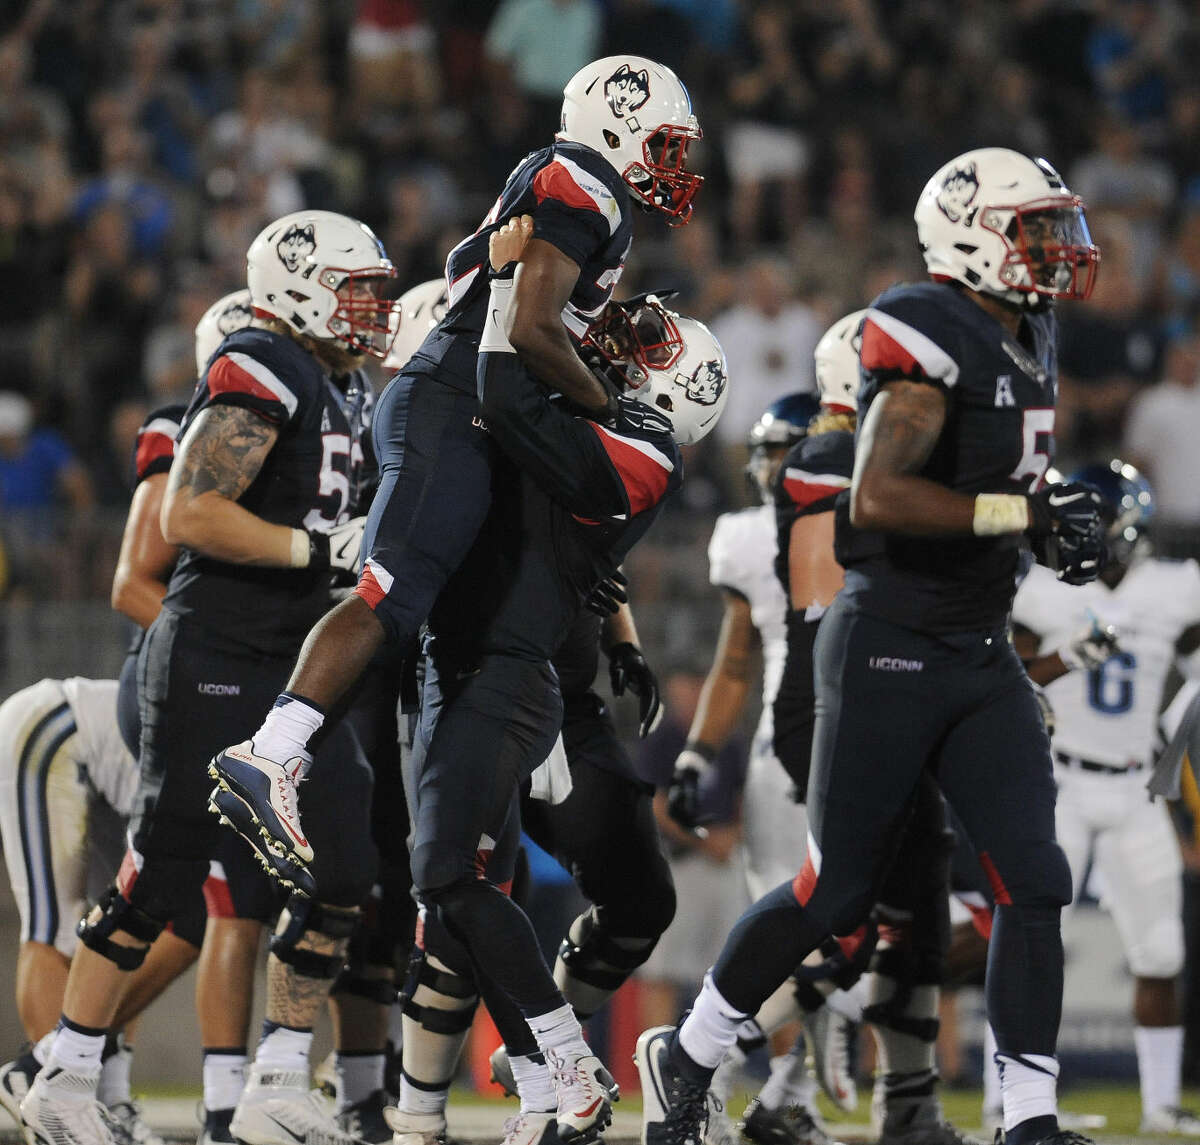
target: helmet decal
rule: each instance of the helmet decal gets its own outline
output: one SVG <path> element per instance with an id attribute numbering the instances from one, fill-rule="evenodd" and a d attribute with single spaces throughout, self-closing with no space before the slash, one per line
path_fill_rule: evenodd
<path id="1" fill-rule="evenodd" d="M 316 243 L 314 225 L 310 223 L 303 227 L 294 222 L 284 233 L 275 246 L 280 260 L 290 272 L 296 272 L 304 261 L 316 251 Z"/>
<path id="2" fill-rule="evenodd" d="M 218 329 L 223 336 L 227 336 L 250 325 L 253 319 L 253 310 L 249 303 L 235 297 L 220 311 L 216 318 L 216 324 Z"/>
<path id="3" fill-rule="evenodd" d="M 971 161 L 966 166 L 954 168 L 947 174 L 936 200 L 939 209 L 953 223 L 957 223 L 966 216 L 968 226 L 975 212 L 969 209 L 979 190 L 979 182 L 975 163 Z"/>
<path id="4" fill-rule="evenodd" d="M 686 383 L 685 390 L 687 397 L 698 404 L 705 405 L 714 405 L 726 388 L 727 380 L 721 363 L 715 359 L 710 359 L 700 363 Z"/>
<path id="5" fill-rule="evenodd" d="M 624 119 L 644 106 L 650 97 L 649 78 L 648 71 L 644 69 L 634 72 L 628 63 L 623 63 L 620 68 L 605 81 L 604 92 L 606 100 L 614 116 L 619 119 Z"/>

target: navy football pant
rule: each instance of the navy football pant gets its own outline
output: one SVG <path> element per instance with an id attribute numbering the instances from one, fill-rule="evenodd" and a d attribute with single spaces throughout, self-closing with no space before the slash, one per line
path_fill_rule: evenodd
<path id="1" fill-rule="evenodd" d="M 997 907 L 987 982 L 988 1012 L 1001 1052 L 1053 1055 L 1061 1010 L 1062 960 L 1059 913 L 1072 897 L 1069 870 L 1054 835 L 1055 792 L 1049 744 L 1031 685 L 1003 630 L 937 635 L 913 631 L 855 611 L 839 598 L 823 619 L 816 645 L 817 714 L 809 791 L 810 853 L 801 874 L 757 902 L 736 925 L 714 969 L 717 988 L 732 1005 L 751 1014 L 827 933 L 848 934 L 866 918 L 899 845 L 923 771 L 931 772 L 961 821 L 994 888 Z"/>
<path id="2" fill-rule="evenodd" d="M 488 977 L 527 1016 L 548 1012 L 561 1001 L 526 914 L 489 877 L 489 863 L 499 842 L 510 842 L 519 828 L 518 787 L 550 753 L 562 722 L 562 706 L 554 671 L 548 661 L 536 662 L 492 654 L 471 665 L 449 663 L 439 655 L 433 640 L 427 659 L 421 717 L 406 779 L 413 819 L 412 869 L 414 885 L 426 906 L 437 910 L 440 923 L 468 950 L 481 982 Z"/>
<path id="3" fill-rule="evenodd" d="M 381 471 L 380 485 L 368 514 L 363 540 L 364 566 L 356 592 L 374 611 L 392 643 L 402 643 L 415 637 L 450 575 L 459 567 L 476 538 L 491 505 L 492 441 L 479 420 L 477 396 L 441 384 L 424 374 L 399 374 L 386 388 L 373 414 L 373 440 Z"/>

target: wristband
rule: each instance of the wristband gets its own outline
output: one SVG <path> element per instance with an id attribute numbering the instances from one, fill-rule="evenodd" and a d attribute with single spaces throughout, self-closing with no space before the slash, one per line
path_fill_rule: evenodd
<path id="1" fill-rule="evenodd" d="M 989 536 L 1024 532 L 1030 524 L 1030 511 L 1027 498 L 1022 494 L 977 494 L 974 503 L 973 532 L 975 536 Z"/>
<path id="2" fill-rule="evenodd" d="M 701 777 L 711 770 L 716 753 L 710 746 L 698 741 L 688 742 L 688 744 L 676 759 L 674 769 L 676 774 L 685 770 L 693 770 Z"/>
<path id="3" fill-rule="evenodd" d="M 491 294 L 486 318 L 479 345 L 479 352 L 493 352 L 516 353 L 505 332 L 506 319 L 513 295 L 513 279 L 493 279 L 491 283 Z"/>
<path id="4" fill-rule="evenodd" d="M 296 569 L 307 568 L 311 561 L 311 541 L 308 533 L 304 529 L 294 528 L 291 533 L 290 550 L 290 562 L 289 567 Z"/>

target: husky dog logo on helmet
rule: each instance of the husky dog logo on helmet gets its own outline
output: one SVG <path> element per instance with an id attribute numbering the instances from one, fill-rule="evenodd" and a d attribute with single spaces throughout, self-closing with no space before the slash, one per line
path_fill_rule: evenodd
<path id="1" fill-rule="evenodd" d="M 310 223 L 303 227 L 294 222 L 284 233 L 276 245 L 276 251 L 281 261 L 290 272 L 297 271 L 304 260 L 314 252 L 316 247 L 314 225 Z"/>
<path id="2" fill-rule="evenodd" d="M 649 100 L 649 77 L 646 69 L 634 72 L 626 62 L 607 79 L 604 86 L 605 97 L 615 117 L 623 119 L 640 109 Z"/>
<path id="3" fill-rule="evenodd" d="M 937 206 L 952 223 L 957 223 L 966 216 L 968 226 L 975 211 L 969 209 L 978 192 L 979 184 L 975 163 L 971 162 L 965 167 L 953 169 L 945 178 L 936 200 Z"/>
<path id="4" fill-rule="evenodd" d="M 216 324 L 218 329 L 223 336 L 227 336 L 250 325 L 254 316 L 251 306 L 239 300 L 234 300 L 227 305 L 216 318 Z"/>
<path id="5" fill-rule="evenodd" d="M 714 405 L 725 388 L 727 379 L 719 362 L 713 358 L 703 362 L 698 366 L 685 386 L 685 391 L 688 398 L 700 405 Z"/>

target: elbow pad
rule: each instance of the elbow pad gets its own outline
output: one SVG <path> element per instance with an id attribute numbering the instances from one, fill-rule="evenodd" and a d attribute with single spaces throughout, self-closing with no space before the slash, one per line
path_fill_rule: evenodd
<path id="1" fill-rule="evenodd" d="M 820 620 L 807 620 L 803 612 L 789 611 L 786 620 L 787 652 L 784 670 L 773 706 L 774 744 L 775 753 L 794 784 L 793 798 L 802 803 L 806 794 L 812 744 L 815 702 L 813 651 Z"/>

